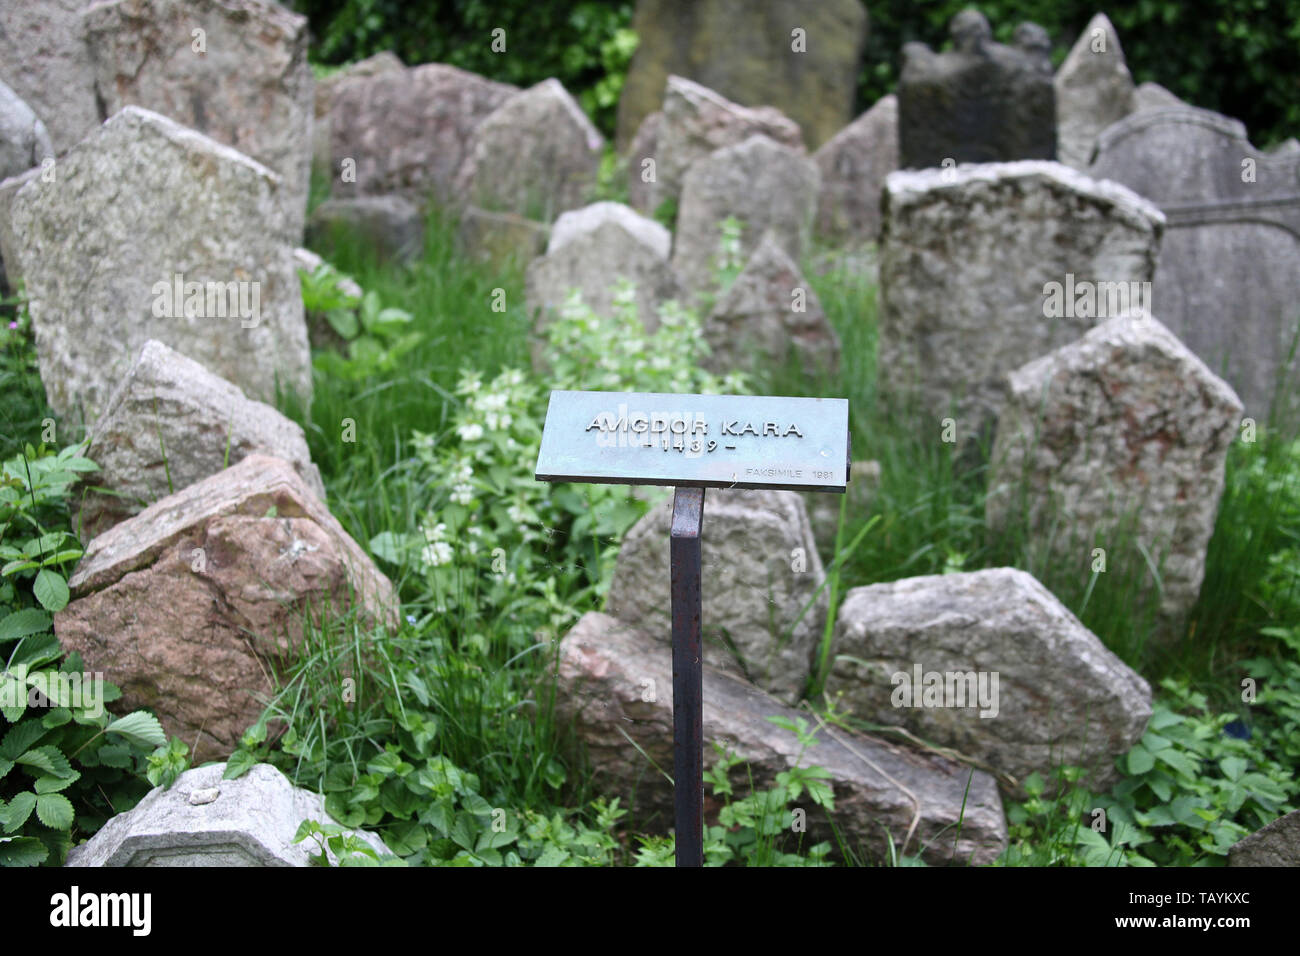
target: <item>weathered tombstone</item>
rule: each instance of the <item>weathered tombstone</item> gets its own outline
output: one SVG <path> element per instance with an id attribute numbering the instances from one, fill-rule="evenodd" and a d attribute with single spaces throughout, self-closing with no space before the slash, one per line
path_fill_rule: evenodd
<path id="1" fill-rule="evenodd" d="M 702 531 L 705 488 L 737 488 L 817 490 L 844 493 L 849 477 L 848 401 L 840 399 L 791 398 L 557 391 L 551 393 L 535 474 L 536 480 L 675 486 L 670 528 L 670 573 L 672 632 L 675 809 L 677 865 L 703 866 Z"/>
<path id="2" fill-rule="evenodd" d="M 1097 13 L 1087 25 L 1057 72 L 1054 81 L 1058 133 L 1057 144 L 1060 161 L 1077 169 L 1086 171 L 1099 134 L 1108 126 L 1135 111 L 1134 87 L 1116 31 L 1104 13 Z"/>
<path id="3" fill-rule="evenodd" d="M 1081 579 L 1097 567 L 1098 547 L 1103 558 L 1140 567 L 1150 558 L 1160 577 L 1146 577 L 1133 611 L 1158 599 L 1157 623 L 1162 634 L 1173 634 L 1196 601 L 1204 574 L 1206 548 L 1213 531 L 1223 486 L 1226 450 L 1238 433 L 1243 408 L 1234 392 L 1152 316 L 1140 313 L 1111 318 L 1075 341 L 1012 372 L 993 447 L 986 509 L 987 525 L 998 532 L 1023 521 L 1031 560 L 1077 571 Z"/>
<path id="4" fill-rule="evenodd" d="M 92 0 L 14 0 L 0 4 L 0 77 L 44 121 L 56 152 L 63 152 L 88 135 L 106 118 L 97 108 L 94 69 L 86 45 L 80 14 Z"/>
<path id="5" fill-rule="evenodd" d="M 820 180 L 816 165 L 805 155 L 757 133 L 740 143 L 720 149 L 693 164 L 685 178 L 678 215 L 673 265 L 689 293 L 696 297 L 716 291 L 723 221 L 732 216 L 742 224 L 738 250 L 740 263 L 746 262 L 768 230 L 791 259 L 798 262 L 809 242 Z"/>
<path id="6" fill-rule="evenodd" d="M 1157 208 L 1121 185 L 1092 179 L 1057 162 L 1023 161 L 892 173 L 886 180 L 880 261 L 878 366 L 881 397 L 897 407 L 916 400 L 946 441 L 957 442 L 980 431 L 996 417 L 1008 372 L 1077 338 L 1098 321 L 1124 310 L 1148 292 L 1164 218 Z"/>
<path id="7" fill-rule="evenodd" d="M 236 149 L 278 173 L 282 180 L 279 198 L 295 241 L 303 233 L 310 177 L 314 82 L 307 56 L 307 18 L 269 0 L 207 0 L 200 4 L 171 0 L 103 0 L 87 8 L 83 16 L 86 41 L 95 68 L 96 96 L 107 116 L 130 104 L 154 111 Z"/>
<path id="8" fill-rule="evenodd" d="M 425 221 L 418 208 L 402 195 L 387 195 L 327 199 L 314 208 L 307 227 L 307 240 L 314 247 L 329 251 L 336 240 L 341 237 L 358 237 L 379 259 L 406 262 L 423 257 Z"/>
<path id="9" fill-rule="evenodd" d="M 604 139 L 558 80 L 550 78 L 509 98 L 474 128 L 457 181 L 459 194 L 470 204 L 489 211 L 510 212 L 543 222 L 552 222 L 561 212 L 583 205 L 595 187 Z"/>
<path id="10" fill-rule="evenodd" d="M 1270 867 L 1300 867 L 1300 810 L 1294 810 L 1277 818 L 1262 828 L 1239 841 L 1229 851 L 1228 863 L 1229 867 L 1265 866 Z"/>
<path id="11" fill-rule="evenodd" d="M 793 356 L 807 377 L 833 375 L 839 367 L 840 342 L 817 297 L 799 269 L 770 233 L 766 233 L 738 276 L 720 298 L 704 322 L 703 333 L 711 351 L 703 364 L 720 375 L 731 369 L 751 370 L 756 363 L 773 363 L 783 367 Z"/>
<path id="12" fill-rule="evenodd" d="M 721 148 L 735 145 L 759 133 L 800 153 L 805 151 L 802 134 L 796 123 L 772 107 L 742 107 L 701 84 L 676 76 L 669 76 L 664 91 L 661 118 L 653 130 L 653 153 L 634 157 L 633 175 L 637 177 L 647 169 L 643 161 L 648 157 L 654 159 L 654 180 L 647 184 L 640 208 L 647 213 L 655 211 L 665 200 L 679 200 L 685 175 L 693 164 Z"/>
<path id="13" fill-rule="evenodd" d="M 292 260 L 293 243 L 278 200 L 279 178 L 274 172 L 234 150 L 148 110 L 128 106 L 58 160 L 57 178 L 31 177 L 11 199 L 10 226 L 17 269 L 26 281 L 41 373 L 51 407 L 62 416 L 81 408 L 91 421 L 147 340 L 155 339 L 194 359 L 257 399 L 275 401 L 277 386 L 310 401 L 311 368 L 299 279 Z"/>
<path id="14" fill-rule="evenodd" d="M 963 163 L 981 163 L 1029 159 L 1054 159 L 1056 155 L 1055 103 L 1048 37 L 1041 27 L 1027 22 L 1017 27 L 1014 47 L 995 43 L 988 22 L 980 12 L 970 8 L 954 16 L 949 26 L 953 50 L 937 54 L 920 41 L 904 44 L 904 64 L 898 84 L 900 166 L 911 169 Z"/>
<path id="15" fill-rule="evenodd" d="M 847 593 L 837 616 L 833 664 L 824 689 L 859 720 L 905 728 L 919 738 L 981 762 L 1003 776 L 1011 792 L 1023 795 L 1022 781 L 1035 770 L 1047 779 L 1055 765 L 1083 766 L 1093 789 L 1106 789 L 1118 779 L 1113 760 L 1128 751 L 1142 738 L 1152 711 L 1150 685 L 1115 655 L 1034 577 L 1016 568 L 998 568 L 973 572 L 926 576 L 856 588 Z"/>
<path id="16" fill-rule="evenodd" d="M 354 77 L 340 85 L 333 95 L 330 115 L 331 141 L 330 156 L 331 194 L 338 196 L 402 193 L 422 208 L 430 200 L 449 205 L 456 197 L 455 182 L 475 127 L 519 89 L 446 64 L 428 64 L 366 77 Z"/>
<path id="17" fill-rule="evenodd" d="M 885 177 L 899 166 L 897 97 L 890 93 L 838 133 L 813 155 L 821 176 L 816 225 L 818 234 L 838 244 L 873 242 L 877 240 L 881 226 L 880 199 Z"/>
<path id="18" fill-rule="evenodd" d="M 331 114 L 334 95 L 341 86 L 350 79 L 368 77 L 386 73 L 401 73 L 405 68 L 401 59 L 390 51 L 380 51 L 331 75 L 317 80 L 315 85 L 313 117 L 313 165 L 325 171 L 329 175 L 331 140 Z"/>
<path id="19" fill-rule="evenodd" d="M 216 473 L 252 454 L 267 454 L 289 462 L 312 491 L 323 500 L 325 495 L 319 472 L 312 461 L 302 429 L 274 408 L 247 398 L 240 389 L 162 343 L 150 339 L 108 402 L 91 432 L 87 454 L 101 469 L 89 475 L 76 499 L 80 509 L 73 523 L 85 543 L 161 498 Z"/>
<path id="20" fill-rule="evenodd" d="M 333 824 L 321 795 L 293 785 L 280 770 L 268 764 L 255 764 L 237 779 L 224 779 L 225 762 L 186 770 L 168 787 L 156 787 L 132 809 L 112 817 L 90 840 L 71 849 L 65 864 L 70 867 L 129 867 L 150 866 L 185 867 L 231 866 L 238 867 L 288 866 L 306 867 L 320 850 L 313 839 L 293 842 L 303 821 Z M 350 835 L 363 840 L 379 857 L 392 855 L 377 835 L 361 830 L 348 830 Z M 333 866 L 340 863 L 332 851 L 326 851 Z"/>
<path id="21" fill-rule="evenodd" d="M 789 731 L 773 724 L 772 719 L 809 720 L 807 712 L 786 706 L 744 680 L 705 664 L 702 681 L 703 737 L 724 743 L 748 771 L 744 786 L 767 790 L 796 766 L 825 768 L 835 793 L 834 830 L 821 822 L 822 813 L 805 794 L 794 802 L 806 814 L 808 842 L 839 839 L 882 860 L 917 853 L 934 866 L 965 862 L 982 866 L 995 861 L 1006 847 L 1006 820 L 993 776 L 935 752 L 921 753 L 881 738 L 837 728 L 822 728 L 815 743 L 805 750 Z M 674 792 L 664 773 L 673 765 L 673 721 L 678 702 L 666 653 L 634 625 L 595 611 L 585 614 L 558 645 L 556 717 L 572 729 L 593 767 L 593 783 L 604 793 L 617 794 L 639 819 L 672 820 Z"/>
<path id="22" fill-rule="evenodd" d="M 857 0 L 822 0 L 814 4 L 792 0 L 639 0 L 632 24 L 640 42 L 631 62 L 619 104 L 618 143 L 624 148 L 647 115 L 659 108 L 666 78 L 673 74 L 690 79 L 746 106 L 772 105 L 797 122 L 814 148 L 827 140 L 851 118 L 862 49 L 867 36 L 867 12 Z"/>
<path id="23" fill-rule="evenodd" d="M 509 263 L 520 266 L 530 262 L 542 253 L 547 243 L 549 232 L 548 225 L 513 213 L 489 211 L 470 206 L 460 211 L 457 233 L 457 246 L 464 255 L 503 266 Z"/>
<path id="24" fill-rule="evenodd" d="M 390 583 L 287 461 L 253 453 L 236 464 L 157 501 L 93 539 L 69 583 L 73 600 L 54 616 L 54 631 L 64 649 L 79 652 L 87 668 L 121 687 L 124 711 L 147 707 L 155 709 L 166 732 L 191 744 L 194 762 L 225 758 L 259 717 L 273 688 L 269 666 L 287 666 L 301 648 L 306 622 L 355 608 L 362 623 L 394 626 L 397 603 Z"/>
<path id="25" fill-rule="evenodd" d="M 628 204 L 634 209 L 647 214 L 655 212 L 658 183 L 658 136 L 663 118 L 663 111 L 657 111 L 646 117 L 634 136 L 626 154 L 628 193 Z"/>
<path id="26" fill-rule="evenodd" d="M 38 166 L 47 158 L 53 158 L 54 152 L 51 140 L 44 124 L 28 105 L 7 85 L 0 81 L 0 180 L 23 173 L 32 168 Z"/>
<path id="27" fill-rule="evenodd" d="M 1300 391 L 1294 387 L 1297 364 L 1284 365 L 1300 332 L 1300 153 L 1265 154 L 1251 146 L 1242 123 L 1212 112 L 1184 106 L 1143 110 L 1106 129 L 1099 139 L 1097 156 L 1088 173 L 1124 184 L 1158 205 L 1169 221 L 1154 277 L 1155 310 L 1178 337 L 1238 391 L 1250 416 L 1267 417 L 1276 391 L 1283 405 L 1278 412 L 1294 412 L 1300 402 Z"/>

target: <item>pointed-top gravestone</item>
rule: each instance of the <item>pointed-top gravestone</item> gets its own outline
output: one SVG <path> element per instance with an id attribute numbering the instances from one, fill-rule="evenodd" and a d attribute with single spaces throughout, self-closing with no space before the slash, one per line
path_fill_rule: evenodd
<path id="1" fill-rule="evenodd" d="M 44 122 L 56 151 L 65 151 L 93 131 L 105 118 L 97 108 L 94 71 L 82 29 L 81 13 L 89 4 L 89 0 L 12 0 L 0 4 L 0 77 Z M 184 42 L 188 44 L 190 35 L 186 32 Z"/>
<path id="2" fill-rule="evenodd" d="M 300 284 L 292 259 L 293 244 L 278 202 L 279 176 L 231 148 L 148 110 L 128 106 L 59 160 L 55 177 L 32 176 L 11 199 L 9 246 L 26 284 L 41 373 L 51 407 L 60 415 L 84 414 L 93 421 L 148 339 L 156 339 L 195 360 L 259 400 L 275 401 L 277 386 L 310 400 L 311 370 Z"/>
<path id="3" fill-rule="evenodd" d="M 885 177 L 899 167 L 897 97 L 890 93 L 838 133 L 817 151 L 813 158 L 819 168 L 821 178 L 816 225 L 819 235 L 838 243 L 874 242 L 878 237 L 881 223 L 880 197 Z"/>
<path id="4" fill-rule="evenodd" d="M 1109 125 L 1125 117 L 1134 110 L 1134 87 L 1115 28 L 1103 13 L 1097 13 L 1087 25 L 1058 71 L 1054 80 L 1058 130 L 1057 147 L 1060 161 L 1075 168 L 1086 170 L 1099 133 Z"/>

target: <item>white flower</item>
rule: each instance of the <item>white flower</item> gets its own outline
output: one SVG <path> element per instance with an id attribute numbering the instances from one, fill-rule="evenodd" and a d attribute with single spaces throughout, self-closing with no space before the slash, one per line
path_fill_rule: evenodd
<path id="1" fill-rule="evenodd" d="M 478 537 L 482 535 L 482 530 L 479 526 L 472 525 L 467 528 L 468 534 L 474 537 Z"/>
<path id="2" fill-rule="evenodd" d="M 504 413 L 498 414 L 494 412 L 488 412 L 486 416 L 486 423 L 488 428 L 494 430 L 509 428 L 513 421 L 512 416 L 508 413 Z"/>
<path id="3" fill-rule="evenodd" d="M 459 426 L 457 431 L 462 441 L 471 442 L 481 439 L 483 435 L 483 430 L 482 426 L 476 423 L 470 423 Z"/>
<path id="4" fill-rule="evenodd" d="M 432 530 L 426 528 L 422 526 L 420 529 L 423 533 L 427 542 L 436 542 L 445 540 L 446 534 L 446 527 L 445 523 L 437 523 Z"/>
<path id="5" fill-rule="evenodd" d="M 455 486 L 450 499 L 455 503 L 463 505 L 468 505 L 472 502 L 474 489 L 472 485 L 466 484 L 459 484 Z"/>
<path id="6" fill-rule="evenodd" d="M 530 520 L 520 505 L 516 503 L 510 506 L 507 512 L 508 518 L 517 524 L 525 524 Z"/>
<path id="7" fill-rule="evenodd" d="M 453 555 L 451 545 L 444 541 L 436 541 L 429 544 L 423 549 L 422 556 L 425 564 L 435 567 L 451 563 Z"/>
<path id="8" fill-rule="evenodd" d="M 507 406 L 508 396 L 503 393 L 496 392 L 489 393 L 476 400 L 476 406 L 483 411 L 498 411 L 503 409 Z"/>

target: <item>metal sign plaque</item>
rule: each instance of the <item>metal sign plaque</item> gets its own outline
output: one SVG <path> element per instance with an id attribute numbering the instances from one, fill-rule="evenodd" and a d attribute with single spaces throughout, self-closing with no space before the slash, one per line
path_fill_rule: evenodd
<path id="1" fill-rule="evenodd" d="M 847 399 L 553 390 L 550 397 L 535 475 L 537 480 L 723 488 L 777 488 L 845 493 L 850 461 Z"/>

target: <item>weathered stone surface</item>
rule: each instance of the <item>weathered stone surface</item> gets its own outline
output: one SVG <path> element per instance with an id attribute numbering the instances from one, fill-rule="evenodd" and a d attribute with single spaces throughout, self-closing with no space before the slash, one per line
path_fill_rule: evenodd
<path id="1" fill-rule="evenodd" d="M 738 678 L 705 665 L 703 680 L 703 721 L 706 769 L 717 759 L 711 744 L 716 741 L 747 763 L 754 790 L 773 786 L 776 775 L 796 766 L 820 766 L 829 771 L 834 794 L 834 820 L 849 848 L 887 859 L 889 838 L 900 855 L 920 854 L 932 864 L 993 862 L 1006 846 L 1005 819 L 996 785 L 989 775 L 938 756 L 836 729 L 822 729 L 815 744 L 803 751 L 793 734 L 772 724 L 767 717 L 798 718 L 798 713 Z M 643 826 L 667 830 L 672 821 L 672 786 L 657 768 L 672 768 L 672 676 L 670 651 L 608 615 L 592 612 L 584 615 L 559 645 L 557 706 L 561 723 L 571 725 L 595 768 L 594 781 L 605 792 L 617 793 Z M 804 798 L 810 840 L 831 839 L 825 813 Z M 749 795 L 751 783 L 741 767 L 730 775 L 738 798 Z M 710 826 L 716 821 L 717 803 L 706 793 L 705 818 Z"/>
<path id="2" fill-rule="evenodd" d="M 554 228 L 547 254 L 532 261 L 526 272 L 526 298 L 529 314 L 536 316 L 535 331 L 540 332 L 559 311 L 575 288 L 597 315 L 610 316 L 622 280 L 635 284 L 637 316 L 649 332 L 659 327 L 659 309 L 666 301 L 679 299 L 683 295 L 675 274 L 665 259 L 667 235 L 658 235 L 659 225 L 647 220 L 629 222 L 626 215 L 607 212 L 587 215 L 581 222 L 559 220 Z"/>
<path id="3" fill-rule="evenodd" d="M 692 79 L 745 106 L 773 105 L 798 123 L 813 148 L 826 141 L 851 118 L 862 50 L 867 37 L 867 11 L 856 0 L 825 0 L 812 4 L 795 0 L 639 0 L 632 25 L 640 41 L 630 65 L 619 106 L 618 141 L 624 147 L 647 115 L 659 108 L 666 78 L 673 74 Z"/>
<path id="4" fill-rule="evenodd" d="M 972 8 L 955 15 L 948 26 L 954 49 L 937 55 L 920 41 L 903 45 L 904 64 L 898 84 L 900 162 L 903 168 L 918 169 L 956 163 L 981 163 L 1029 159 L 1054 159 L 1056 155 L 1056 121 L 1049 39 L 1043 28 L 1028 22 L 1017 27 L 1014 47 L 995 43 L 986 17 Z"/>
<path id="5" fill-rule="evenodd" d="M 1112 563 L 1125 548 L 1136 566 L 1142 560 L 1134 542 L 1141 544 L 1159 568 L 1161 583 L 1146 579 L 1149 596 L 1160 590 L 1160 616 L 1174 625 L 1195 603 L 1204 574 L 1205 551 L 1212 533 L 1223 487 L 1226 452 L 1241 422 L 1242 407 L 1235 393 L 1153 317 L 1137 314 L 1109 319 L 1078 340 L 1009 374 L 1009 393 L 998 423 L 986 505 L 988 525 L 996 530 L 1025 515 L 1031 551 L 1087 575 L 1095 544 L 1104 545 Z"/>
<path id="6" fill-rule="evenodd" d="M 243 866 L 310 866 L 310 855 L 320 852 L 317 842 L 310 838 L 298 843 L 293 842 L 299 826 L 308 819 L 327 825 L 336 822 L 326 813 L 323 796 L 293 785 L 279 770 L 268 764 L 256 764 L 235 780 L 224 780 L 225 763 L 186 770 L 168 788 L 156 787 L 131 810 L 112 817 L 91 839 L 69 851 L 66 865 L 70 867 L 166 866 L 171 867 Z M 348 830 L 384 857 L 392 855 L 377 835 L 361 830 Z M 327 849 L 331 863 L 338 866 L 338 857 Z"/>
<path id="7" fill-rule="evenodd" d="M 1097 157 L 1088 173 L 1124 184 L 1158 205 L 1169 221 L 1152 284 L 1156 311 L 1172 331 L 1239 392 L 1250 415 L 1265 419 L 1279 384 L 1295 380 L 1300 364 L 1283 367 L 1296 335 L 1300 292 L 1300 153 L 1267 154 L 1252 147 L 1240 122 L 1210 111 L 1186 107 L 1167 107 L 1139 112 L 1107 128 L 1099 138 Z M 1280 411 L 1291 412 L 1300 406 L 1300 390 L 1284 385 Z"/>
<path id="8" fill-rule="evenodd" d="M 33 178 L 40 176 L 44 172 L 40 167 L 34 167 L 21 174 L 0 181 L 0 282 L 11 293 L 16 289 L 19 277 L 16 243 L 11 224 L 11 215 L 12 201 L 18 190 Z"/>
<path id="9" fill-rule="evenodd" d="M 1119 777 L 1113 762 L 1141 739 L 1152 712 L 1150 686 L 1111 652 L 1034 577 L 1018 569 L 1000 568 L 973 572 L 927 576 L 856 588 L 847 594 L 837 616 L 833 667 L 825 689 L 859 719 L 904 728 L 923 740 L 946 747 L 997 771 L 1012 792 L 1035 770 L 1045 777 L 1061 763 L 1086 768 L 1092 787 L 1106 789 Z"/>
<path id="10" fill-rule="evenodd" d="M 419 209 L 410 201 L 399 195 L 365 196 L 323 201 L 313 211 L 308 225 L 307 240 L 315 247 L 330 250 L 339 235 L 354 237 L 365 242 L 381 260 L 406 262 L 423 257 L 425 223 Z"/>
<path id="11" fill-rule="evenodd" d="M 747 108 L 734 103 L 707 87 L 678 76 L 669 76 L 663 94 L 662 118 L 655 132 L 654 150 L 656 181 L 648 185 L 641 210 L 652 213 L 664 200 L 679 200 L 685 175 L 693 164 L 721 148 L 738 144 L 755 135 L 762 135 L 802 153 L 805 146 L 798 125 L 773 107 Z M 633 172 L 640 173 L 639 160 Z"/>
<path id="12" fill-rule="evenodd" d="M 820 179 L 816 165 L 806 156 L 763 135 L 755 135 L 738 144 L 720 149 L 694 164 L 685 177 L 678 216 L 673 265 L 691 295 L 716 291 L 722 221 L 733 216 L 743 224 L 740 239 L 740 262 L 747 261 L 766 232 L 772 231 L 778 244 L 797 263 L 809 242 Z"/>
<path id="13" fill-rule="evenodd" d="M 252 453 L 238 463 L 154 503 L 93 540 L 69 583 L 74 600 L 55 616 L 55 633 L 65 649 L 79 651 L 88 670 L 101 672 L 122 689 L 121 712 L 147 707 L 157 714 L 168 734 L 179 736 L 192 746 L 196 762 L 226 757 L 258 717 L 272 689 L 267 665 L 288 663 L 302 639 L 305 618 L 337 613 L 358 602 L 364 622 L 395 623 L 396 600 L 391 584 L 286 461 Z"/>
<path id="14" fill-rule="evenodd" d="M 829 564 L 834 558 L 834 549 L 842 499 L 840 495 L 820 492 L 802 492 L 814 536 L 824 563 Z M 881 466 L 877 460 L 854 461 L 850 468 L 850 479 L 847 492 L 846 518 L 850 523 L 864 521 L 871 513 L 881 480 Z M 843 542 L 847 547 L 849 539 Z"/>
<path id="15" fill-rule="evenodd" d="M 101 467 L 87 478 L 85 491 L 76 496 L 81 511 L 74 524 L 86 542 L 174 490 L 180 490 L 254 453 L 275 456 L 290 463 L 314 494 L 324 500 L 324 488 L 300 427 L 270 406 L 248 399 L 239 389 L 192 360 L 152 339 L 143 346 L 135 363 L 107 403 L 91 434 L 87 455 Z"/>
<path id="16" fill-rule="evenodd" d="M 97 108 L 94 86 L 94 69 L 86 46 L 80 13 L 90 4 L 88 0 L 16 0 L 0 4 L 0 79 L 14 90 L 46 125 L 55 150 L 61 153 L 92 132 L 105 118 Z"/>
<path id="17" fill-rule="evenodd" d="M 1232 867 L 1260 866 L 1275 867 L 1300 867 L 1300 809 L 1279 817 L 1258 831 L 1244 838 L 1232 847 L 1229 852 L 1228 865 Z"/>
<path id="18" fill-rule="evenodd" d="M 712 351 L 703 364 L 720 375 L 733 370 L 752 371 L 756 365 L 772 363 L 783 365 L 794 355 L 807 376 L 833 375 L 839 367 L 840 342 L 817 297 L 799 269 L 769 232 L 765 235 L 741 272 L 711 311 L 704 324 L 703 334 Z"/>
<path id="19" fill-rule="evenodd" d="M 558 80 L 551 78 L 510 97 L 476 127 L 468 144 L 463 167 L 457 176 L 458 190 L 468 203 L 490 211 L 514 213 L 545 222 L 552 222 L 560 212 L 583 205 L 595 188 L 604 139 Z"/>
<path id="20" fill-rule="evenodd" d="M 628 183 L 628 204 L 638 211 L 649 214 L 654 212 L 658 173 L 657 169 L 658 137 L 663 117 L 662 110 L 656 110 L 642 122 L 627 150 L 626 156 Z"/>
<path id="21" fill-rule="evenodd" d="M 330 162 L 331 126 L 330 116 L 335 93 L 348 79 L 379 75 L 385 73 L 399 73 L 405 69 L 401 59 L 389 50 L 380 52 L 350 65 L 334 74 L 317 80 L 315 84 L 313 119 L 313 165 L 324 169 L 328 175 Z"/>
<path id="22" fill-rule="evenodd" d="M 10 216 L 14 262 L 26 282 L 42 377 L 50 405 L 63 416 L 80 409 L 91 422 L 148 339 L 155 339 L 188 356 L 260 400 L 274 400 L 277 384 L 310 401 L 311 371 L 299 280 L 293 264 L 291 238 L 279 211 L 277 174 L 236 151 L 150 111 L 128 106 L 59 160 L 55 180 L 34 176 L 12 196 Z M 201 307 L 197 296 L 174 294 L 177 275 L 182 283 L 200 283 L 205 293 Z"/>
<path id="23" fill-rule="evenodd" d="M 456 198 L 455 182 L 475 127 L 519 89 L 445 64 L 426 64 L 404 70 L 348 79 L 334 92 L 330 111 L 331 145 L 331 189 L 334 196 L 346 196 L 402 193 L 422 207 L 431 199 L 444 205 Z"/>
<path id="24" fill-rule="evenodd" d="M 1144 82 L 1138 86 L 1134 92 L 1134 111 L 1178 107 L 1185 107 L 1190 105 L 1162 86 L 1153 82 Z"/>
<path id="25" fill-rule="evenodd" d="M 879 376 L 881 397 L 896 404 L 915 398 L 936 421 L 953 414 L 959 436 L 969 436 L 991 422 L 1000 404 L 1006 373 L 1075 339 L 1102 318 L 1116 313 L 1097 314 L 1110 302 L 1102 293 L 1099 307 L 1080 315 L 1072 299 L 1058 317 L 1051 314 L 1048 283 L 1092 283 L 1103 293 L 1112 286 L 1127 294 L 1151 279 L 1164 220 L 1158 209 L 1119 184 L 1095 181 L 1061 164 L 1040 160 L 892 173 L 886 180 L 879 288 Z"/>
<path id="26" fill-rule="evenodd" d="M 458 245 L 464 254 L 502 266 L 511 263 L 518 265 L 529 263 L 545 249 L 549 233 L 549 225 L 512 213 L 491 212 L 470 206 L 461 211 L 457 235 Z"/>
<path id="27" fill-rule="evenodd" d="M 621 227 L 644 245 L 661 260 L 668 260 L 671 247 L 671 233 L 656 221 L 638 213 L 630 207 L 617 202 L 601 201 L 579 209 L 566 212 L 560 215 L 553 225 L 547 249 L 547 253 L 553 253 L 569 242 L 593 231 L 606 222 L 613 222 Z"/>
<path id="28" fill-rule="evenodd" d="M 6 83 L 0 82 L 0 180 L 22 173 L 41 164 L 42 160 L 54 157 L 53 146 L 45 126 L 28 105 Z"/>
<path id="29" fill-rule="evenodd" d="M 279 196 L 292 236 L 300 237 L 305 219 L 310 176 L 314 82 L 307 56 L 307 18 L 269 0 L 99 0 L 83 13 L 86 41 L 95 68 L 96 94 L 107 116 L 130 104 L 152 110 L 242 152 L 278 173 L 283 181 Z M 194 50 L 194 30 L 204 30 L 204 52 Z"/>
<path id="30" fill-rule="evenodd" d="M 743 675 L 787 703 L 795 703 L 803 693 L 828 606 L 825 591 L 812 600 L 825 575 L 802 501 L 796 491 L 710 490 L 705 495 L 705 520 L 702 540 L 703 586 L 703 636 L 706 662 Z M 655 505 L 625 536 L 606 600 L 606 612 L 641 629 L 667 647 L 671 642 L 669 551 L 672 498 Z"/>
<path id="31" fill-rule="evenodd" d="M 836 243 L 876 242 L 881 226 L 880 197 L 885 177 L 899 167 L 897 97 L 890 93 L 838 133 L 814 154 L 821 176 L 816 226 L 819 234 Z"/>
<path id="32" fill-rule="evenodd" d="M 1060 161 L 1077 169 L 1087 170 L 1098 134 L 1107 127 L 1135 110 L 1134 87 L 1116 31 L 1104 13 L 1097 13 L 1087 25 L 1054 78 L 1057 120 L 1057 148 Z"/>

